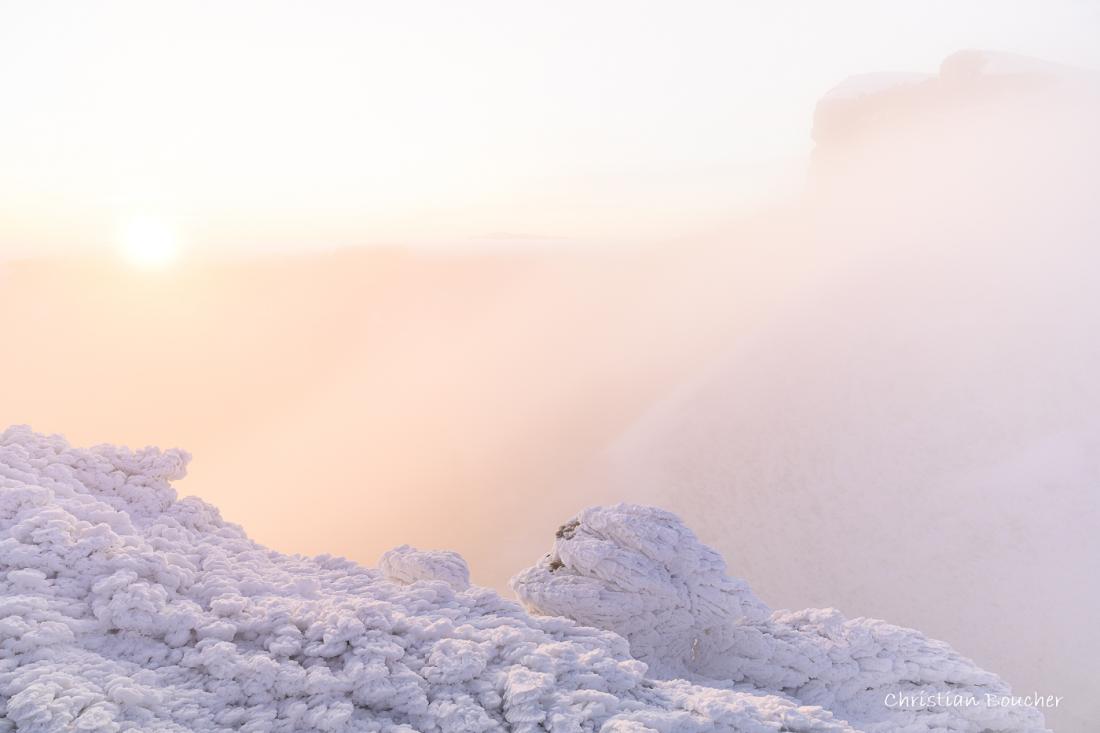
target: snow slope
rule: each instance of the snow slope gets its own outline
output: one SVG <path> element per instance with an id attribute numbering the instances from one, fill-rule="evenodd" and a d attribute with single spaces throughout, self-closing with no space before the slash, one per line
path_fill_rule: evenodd
<path id="1" fill-rule="evenodd" d="M 468 586 L 466 564 L 455 554 L 399 548 L 384 556 L 380 572 L 338 558 L 286 556 L 258 545 L 197 498 L 177 499 L 169 481 L 183 477 L 188 457 L 184 452 L 99 446 L 86 451 L 18 426 L 0 434 L 0 731 L 534 731 L 856 731 L 823 708 L 764 691 L 663 679 L 673 668 L 647 650 L 655 675 L 630 655 L 628 641 L 612 631 L 587 627 L 561 617 L 533 616 L 488 589 Z M 622 522 L 624 531 L 670 528 L 685 551 L 681 557 L 664 545 L 665 563 L 704 563 L 695 590 L 714 601 L 706 623 L 744 612 L 769 632 L 762 605 L 739 583 L 724 577 L 718 556 L 695 542 L 670 514 L 654 513 L 650 523 Z M 918 653 L 949 661 L 944 678 L 980 689 L 1003 690 L 997 680 L 913 632 L 895 630 L 886 637 L 915 640 Z M 992 718 L 993 730 L 1037 730 L 1040 716 L 1025 711 Z M 637 604 L 646 589 L 634 582 L 645 569 L 622 567 L 621 578 Z M 792 689 L 787 658 L 773 669 L 775 691 Z M 561 547 L 577 545 L 597 519 L 620 514 L 583 514 L 582 529 Z M 631 607 L 629 592 L 613 600 L 607 622 Z M 772 663 L 761 657 L 752 673 L 767 676 Z M 885 655 L 882 669 L 910 663 Z M 800 623 L 813 639 L 812 614 Z M 859 662 L 863 676 L 878 668 Z M 932 730 L 918 718 L 913 730 Z"/>

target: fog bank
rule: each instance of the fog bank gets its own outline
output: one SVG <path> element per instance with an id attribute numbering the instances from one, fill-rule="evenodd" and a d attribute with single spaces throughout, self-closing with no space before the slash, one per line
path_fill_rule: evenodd
<path id="1" fill-rule="evenodd" d="M 1100 715 L 1093 694 L 1100 640 L 1092 622 L 1099 611 L 1100 523 L 1100 296 L 1098 292 L 1100 219 L 1095 203 L 1099 118 L 1095 81 L 1011 58 L 960 55 L 948 61 L 939 76 L 845 89 L 819 106 L 813 187 L 807 209 L 817 277 L 775 313 L 773 323 L 754 338 L 733 343 L 726 356 L 661 401 L 618 442 L 599 481 L 688 515 L 763 595 L 791 608 L 831 601 L 847 613 L 889 618 L 930 631 L 1003 674 L 1014 687 L 1065 694 L 1066 705 L 1049 713 L 1047 722 L 1058 731 L 1085 731 Z"/>

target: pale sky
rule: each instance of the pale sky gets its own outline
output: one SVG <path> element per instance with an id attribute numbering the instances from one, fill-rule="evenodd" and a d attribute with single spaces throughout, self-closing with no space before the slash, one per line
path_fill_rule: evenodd
<path id="1" fill-rule="evenodd" d="M 997 49 L 1100 69 L 1100 3 L 1071 0 L 962 2 L 452 2 L 8 2 L 0 8 L 0 256 L 118 249 L 137 231 L 154 255 L 165 237 L 193 254 L 357 245 L 640 241 L 701 231 L 797 182 L 816 99 L 847 75 L 875 71 L 935 71 L 943 57 L 962 48 Z"/>

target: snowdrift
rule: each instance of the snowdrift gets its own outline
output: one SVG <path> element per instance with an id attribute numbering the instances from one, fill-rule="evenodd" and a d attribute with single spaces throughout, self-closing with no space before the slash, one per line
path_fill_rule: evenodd
<path id="1" fill-rule="evenodd" d="M 189 456 L 177 450 L 73 449 L 64 440 L 13 427 L 0 435 L 0 731 L 644 731 L 825 731 L 884 730 L 1041 731 L 1043 717 L 1033 708 L 890 710 L 872 704 L 886 690 L 948 690 L 979 695 L 1008 692 L 1000 680 L 916 632 L 864 620 L 845 622 L 832 611 L 774 615 L 669 513 L 634 506 L 589 511 L 562 530 L 553 554 L 517 578 L 519 593 L 535 609 L 577 618 L 532 615 L 490 590 L 469 585 L 466 564 L 453 553 L 396 548 L 375 571 L 339 558 L 288 556 L 260 547 L 201 500 L 177 497 L 169 482 L 183 476 Z"/>

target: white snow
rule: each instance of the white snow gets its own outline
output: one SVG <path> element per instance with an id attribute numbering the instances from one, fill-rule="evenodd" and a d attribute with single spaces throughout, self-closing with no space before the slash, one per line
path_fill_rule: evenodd
<path id="1" fill-rule="evenodd" d="M 620 633 L 629 641 L 632 654 L 649 665 L 650 673 L 662 678 L 685 678 L 706 684 L 744 685 L 761 692 L 784 695 L 808 705 L 820 705 L 864 731 L 1008 731 L 1043 730 L 1042 717 L 1034 707 L 988 705 L 989 695 L 998 700 L 1010 691 L 996 675 L 982 670 L 947 646 L 918 632 L 867 618 L 847 620 L 835 608 L 771 612 L 742 581 L 728 576 L 720 555 L 700 542 L 674 514 L 656 508 L 622 504 L 613 507 L 588 509 L 559 530 L 553 552 L 512 580 L 514 589 L 531 611 L 564 616 Z M 965 698 L 968 704 L 944 704 L 925 709 L 887 706 L 886 700 L 922 697 L 937 700 Z"/>
<path id="2" fill-rule="evenodd" d="M 188 457 L 184 452 L 99 446 L 85 451 L 19 426 L 0 434 L 0 731 L 557 731 L 823 731 L 890 730 L 899 718 L 913 730 L 1041 730 L 1039 713 L 1025 708 L 890 712 L 874 702 L 884 690 L 913 688 L 1003 691 L 999 680 L 917 633 L 865 620 L 845 622 L 832 611 L 771 615 L 742 582 L 725 576 L 722 560 L 666 511 L 627 507 L 588 511 L 562 532 L 553 554 L 516 581 L 526 602 L 606 627 L 602 631 L 558 616 L 533 616 L 489 589 L 469 586 L 466 565 L 456 554 L 399 548 L 383 556 L 384 573 L 335 557 L 286 556 L 257 545 L 209 505 L 193 497 L 177 499 L 169 481 L 183 477 Z M 860 721 L 855 728 L 823 707 Z"/>
<path id="3" fill-rule="evenodd" d="M 441 580 L 460 592 L 469 587 L 469 570 L 465 561 L 459 554 L 451 551 L 420 551 L 405 544 L 384 553 L 379 562 L 379 568 L 388 580 L 403 583 L 411 583 L 421 580 Z"/>
<path id="4" fill-rule="evenodd" d="M 27 733 L 62 731 L 444 731 L 851 731 L 826 711 L 776 697 L 651 679 L 620 636 L 560 618 L 533 617 L 489 589 L 464 586 L 465 566 L 457 556 L 397 549 L 383 563 L 401 576 L 401 583 L 341 558 L 286 556 L 252 543 L 239 527 L 222 521 L 215 508 L 192 497 L 177 500 L 169 481 L 183 475 L 188 456 L 178 451 L 128 450 L 106 446 L 77 451 L 60 439 L 13 427 L 0 435 L 0 730 Z"/>

